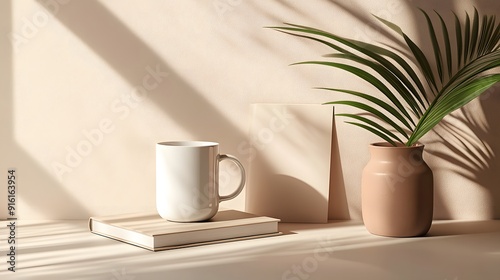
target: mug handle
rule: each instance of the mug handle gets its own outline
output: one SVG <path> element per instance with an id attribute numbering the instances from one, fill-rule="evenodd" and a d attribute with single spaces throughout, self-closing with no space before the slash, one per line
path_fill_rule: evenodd
<path id="1" fill-rule="evenodd" d="M 246 176 L 245 171 L 243 166 L 237 158 L 233 156 L 226 154 L 220 154 L 218 158 L 219 163 L 220 162 L 225 159 L 230 160 L 233 162 L 240 168 L 241 172 L 241 180 L 239 185 L 237 189 L 232 193 L 228 195 L 223 196 L 219 196 L 220 201 L 224 201 L 232 199 L 239 195 L 242 191 L 245 184 L 245 180 Z"/>

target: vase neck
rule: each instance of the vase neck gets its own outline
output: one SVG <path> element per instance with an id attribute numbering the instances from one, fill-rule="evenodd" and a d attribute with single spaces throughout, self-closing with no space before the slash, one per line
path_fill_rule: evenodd
<path id="1" fill-rule="evenodd" d="M 422 156 L 424 147 L 424 145 L 410 146 L 412 147 L 402 146 L 393 147 L 395 146 L 382 145 L 372 144 L 370 146 L 370 153 L 372 158 L 375 159 L 387 161 L 392 161 L 399 160 L 397 161 L 406 160 L 413 163 L 421 163 L 423 160 Z"/>

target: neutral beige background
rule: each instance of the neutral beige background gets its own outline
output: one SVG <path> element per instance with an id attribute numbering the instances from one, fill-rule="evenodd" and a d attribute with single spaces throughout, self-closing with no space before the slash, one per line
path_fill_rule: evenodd
<path id="1" fill-rule="evenodd" d="M 286 66 L 294 62 L 318 58 L 329 51 L 321 46 L 281 34 L 262 27 L 288 22 L 310 25 L 368 42 L 389 42 L 394 34 L 379 27 L 370 14 L 375 14 L 398 23 L 419 43 L 425 33 L 425 24 L 416 7 L 439 11 L 449 18 L 453 9 L 462 17 L 464 9 L 472 13 L 473 6 L 489 13 L 500 12 L 499 1 L 435 1 L 363 0 L 265 1 L 214 0 L 126 1 L 4 0 L 0 2 L 0 112 L 1 116 L 0 175 L 13 166 L 18 172 L 18 215 L 23 218 L 42 218 L 65 219 L 154 209 L 154 144 L 160 141 L 182 139 L 204 139 L 221 142 L 221 151 L 244 159 L 249 156 L 247 136 L 250 118 L 250 104 L 262 102 L 289 103 L 320 103 L 343 97 L 311 89 L 316 86 L 331 86 L 371 91 L 366 84 L 343 72 L 312 66 Z M 495 90 L 446 120 L 447 124 L 425 139 L 427 160 L 435 172 L 436 190 L 435 218 L 468 219 L 500 218 L 500 171 L 497 158 L 500 153 L 499 90 Z M 345 197 L 339 199 L 338 218 L 360 219 L 360 173 L 369 158 L 367 144 L 378 139 L 337 119 L 336 125 L 342 166 Z M 244 194 L 224 206 L 244 209 Z M 0 198 L 0 216 L 5 217 L 5 191 Z M 227 191 L 236 180 L 226 180 L 223 189 Z M 233 171 L 227 166 L 226 178 L 232 178 Z M 3 190 L 7 182 L 3 174 L 0 179 Z M 347 112 L 347 108 L 338 108 L 335 112 Z"/>

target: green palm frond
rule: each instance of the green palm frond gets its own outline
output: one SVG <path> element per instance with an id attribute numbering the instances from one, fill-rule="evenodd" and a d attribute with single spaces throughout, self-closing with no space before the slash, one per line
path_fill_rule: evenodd
<path id="1" fill-rule="evenodd" d="M 429 14 L 420 9 L 426 22 L 429 37 L 426 43 L 432 47 L 432 59 L 428 58 L 417 44 L 405 34 L 399 26 L 381 18 L 376 17 L 380 22 L 400 35 L 408 47 L 410 57 L 406 57 L 388 48 L 346 38 L 318 29 L 300 25 L 285 23 L 285 26 L 269 27 L 275 30 L 291 35 L 315 41 L 330 47 L 336 52 L 324 56 L 335 61 L 307 61 L 294 64 L 313 64 L 336 68 L 350 73 L 367 82 L 383 95 L 383 100 L 371 94 L 349 90 L 323 87 L 319 89 L 345 93 L 360 98 L 363 102 L 348 100 L 331 101 L 324 104 L 336 104 L 350 106 L 371 114 L 375 119 L 368 118 L 352 114 L 336 114 L 354 120 L 349 123 L 367 130 L 394 145 L 404 139 L 407 146 L 413 145 L 443 119 L 447 115 L 466 104 L 500 81 L 500 74 L 498 70 L 500 63 L 500 25 L 496 21 L 495 16 L 480 16 L 476 8 L 472 17 L 466 13 L 464 23 L 461 22 L 458 16 L 454 14 L 454 26 L 448 26 L 442 16 L 436 12 L 438 24 L 435 24 Z M 412 60 L 417 67 L 410 66 Z M 335 60 L 347 61 L 347 64 Z M 441 30 L 439 37 L 436 30 Z"/>

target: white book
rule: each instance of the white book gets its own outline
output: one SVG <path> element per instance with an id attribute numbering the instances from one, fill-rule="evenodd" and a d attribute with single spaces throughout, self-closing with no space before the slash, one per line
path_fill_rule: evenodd
<path id="1" fill-rule="evenodd" d="M 89 222 L 90 232 L 103 236 L 151 250 L 155 251 L 232 241 L 271 236 L 281 234 L 278 230 L 278 225 L 279 219 L 256 215 L 235 210 L 226 209 L 222 209 L 211 219 L 204 222 L 183 223 L 171 222 L 162 218 L 155 212 L 127 214 L 99 217 L 90 217 Z"/>

